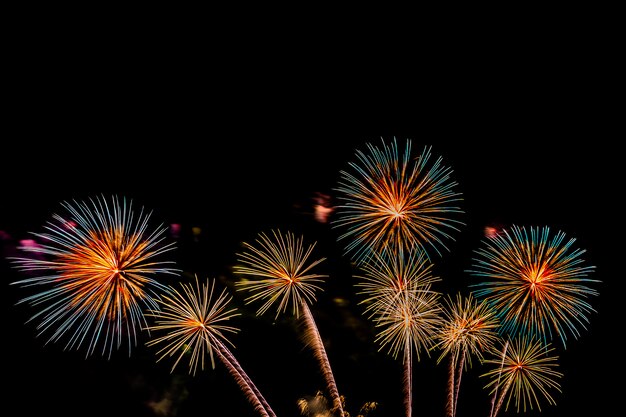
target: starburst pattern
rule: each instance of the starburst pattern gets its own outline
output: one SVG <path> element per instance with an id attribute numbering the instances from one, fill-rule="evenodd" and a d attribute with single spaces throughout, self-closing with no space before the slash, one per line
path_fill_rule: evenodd
<path id="1" fill-rule="evenodd" d="M 164 345 L 157 353 L 158 357 L 157 361 L 170 357 L 176 357 L 171 370 L 173 371 L 185 355 L 189 355 L 189 373 L 195 375 L 198 368 L 204 369 L 206 356 L 209 355 L 212 367 L 215 368 L 214 354 L 217 356 L 259 414 L 266 417 L 276 417 L 272 409 L 253 382 L 230 351 L 226 344 L 234 345 L 226 338 L 226 333 L 236 333 L 239 329 L 226 323 L 232 318 L 239 315 L 234 308 L 228 308 L 232 297 L 224 288 L 220 294 L 215 296 L 215 280 L 207 281 L 201 286 L 196 275 L 194 286 L 190 283 L 181 283 L 182 292 L 170 286 L 167 293 L 160 302 L 162 309 L 153 311 L 150 315 L 155 318 L 155 324 L 148 328 L 156 333 L 167 332 L 166 334 L 148 342 L 147 346 Z"/>
<path id="2" fill-rule="evenodd" d="M 238 332 L 238 328 L 225 324 L 233 317 L 239 315 L 234 308 L 228 308 L 228 304 L 232 298 L 224 288 L 218 296 L 214 297 L 215 280 L 209 285 L 208 280 L 201 288 L 196 276 L 195 286 L 188 284 L 182 284 L 182 293 L 174 288 L 168 288 L 169 295 L 164 295 L 161 303 L 161 311 L 151 312 L 151 316 L 156 318 L 156 323 L 148 329 L 157 332 L 166 331 L 165 335 L 151 340 L 146 344 L 150 346 L 161 344 L 166 344 L 157 353 L 159 361 L 167 357 L 177 356 L 172 368 L 172 372 L 184 356 L 189 353 L 189 373 L 195 375 L 198 368 L 205 369 L 205 356 L 209 355 L 213 369 L 216 367 L 213 354 L 215 342 L 220 339 L 232 345 L 225 336 L 227 332 L 234 333 Z"/>
<path id="3" fill-rule="evenodd" d="M 33 234 L 41 241 L 40 245 L 27 246 L 22 249 L 37 256 L 30 258 L 13 258 L 17 267 L 32 276 L 12 283 L 38 291 L 18 302 L 28 303 L 41 309 L 30 320 L 40 319 L 39 333 L 52 332 L 49 341 L 55 342 L 67 335 L 68 339 L 65 348 L 78 348 L 87 343 L 87 356 L 93 354 L 98 344 L 102 344 L 102 354 L 109 354 L 127 340 L 129 351 L 137 342 L 137 332 L 145 323 L 143 310 L 156 308 L 160 292 L 165 287 L 156 280 L 157 274 L 177 274 L 177 270 L 169 267 L 173 262 L 159 260 L 161 255 L 173 249 L 173 244 L 164 244 L 164 226 L 150 231 L 148 223 L 150 214 L 141 209 L 138 215 L 133 211 L 132 203 L 114 196 L 109 203 L 105 198 L 91 199 L 87 202 L 61 203 L 68 213 L 65 217 L 55 214 L 45 227 L 46 232 Z"/>
<path id="4" fill-rule="evenodd" d="M 367 143 L 367 152 L 356 151 L 357 162 L 350 162 L 351 171 L 341 171 L 341 178 L 337 190 L 340 203 L 336 208 L 336 217 L 332 223 L 335 228 L 345 229 L 338 239 L 346 242 L 346 251 L 355 261 L 360 262 L 372 251 L 381 251 L 388 246 L 407 249 L 417 246 L 428 253 L 431 249 L 440 254 L 440 247 L 446 248 L 444 240 L 452 238 L 451 232 L 455 232 L 462 223 L 453 217 L 463 212 L 458 205 L 462 195 L 455 191 L 456 182 L 451 180 L 452 169 L 443 165 L 441 156 L 431 163 L 431 147 L 426 147 L 416 158 L 412 158 L 411 141 L 407 139 L 404 153 L 400 156 L 395 138 L 389 145 L 383 139 L 381 148 Z"/>
<path id="5" fill-rule="evenodd" d="M 490 350 L 499 338 L 498 331 L 499 324 L 494 311 L 484 301 L 479 303 L 470 295 L 464 298 L 458 293 L 455 302 L 450 297 L 446 298 L 445 303 L 443 324 L 437 333 L 437 346 L 442 350 L 438 362 L 450 354 L 457 356 L 462 352 L 468 353 L 467 362 L 471 367 L 471 357 L 475 356 L 482 359 L 482 353 Z"/>
<path id="6" fill-rule="evenodd" d="M 312 273 L 312 269 L 325 260 L 325 257 L 311 262 L 309 258 L 315 246 L 315 242 L 304 249 L 303 237 L 297 238 L 290 231 L 284 235 L 279 231 L 272 231 L 271 237 L 261 232 L 256 240 L 256 246 L 244 242 L 247 251 L 239 254 L 239 264 L 235 266 L 235 272 L 245 278 L 236 284 L 240 290 L 248 290 L 253 294 L 246 299 L 247 303 L 265 300 L 257 312 L 260 316 L 278 302 L 276 318 L 291 305 L 293 314 L 299 316 L 301 303 L 311 303 L 316 300 L 315 291 L 322 288 L 318 285 L 328 276 Z"/>
<path id="7" fill-rule="evenodd" d="M 433 265 L 419 248 L 413 247 L 406 254 L 403 248 L 392 252 L 389 248 L 381 253 L 371 252 L 367 258 L 360 266 L 360 271 L 354 276 L 359 280 L 355 287 L 360 289 L 359 294 L 366 297 L 358 304 L 366 305 L 365 313 L 372 318 L 380 313 L 388 307 L 389 300 L 394 298 L 404 292 L 410 297 L 419 298 L 421 293 L 430 291 L 431 285 L 441 279 L 433 274 L 432 269 Z"/>
<path id="8" fill-rule="evenodd" d="M 594 310 L 587 301 L 588 297 L 598 295 L 597 291 L 586 284 L 599 281 L 588 278 L 589 274 L 594 270 L 594 266 L 585 266 L 581 255 L 586 251 L 572 248 L 576 239 L 566 240 L 563 231 L 551 236 L 549 227 L 527 229 L 523 227 L 513 226 L 511 230 L 506 230 L 492 238 L 484 241 L 484 247 L 476 251 L 477 256 L 470 273 L 485 280 L 480 283 L 472 285 L 477 298 L 485 299 L 497 312 L 502 324 L 502 332 L 511 334 L 526 333 L 539 336 L 546 341 L 558 336 L 565 347 L 568 332 L 576 338 L 580 335 L 579 327 L 585 328 L 589 321 L 588 314 Z"/>
<path id="9" fill-rule="evenodd" d="M 489 389 L 493 397 L 491 417 L 495 417 L 499 411 L 506 398 L 506 411 L 512 398 L 513 399 L 518 413 L 522 408 L 525 412 L 528 407 L 533 410 L 533 403 L 541 410 L 538 397 L 543 396 L 551 405 L 557 404 L 549 391 L 554 389 L 560 392 L 560 386 L 556 380 L 562 377 L 562 373 L 556 371 L 558 357 L 550 355 L 554 348 L 543 344 L 539 339 L 522 336 L 504 344 L 493 359 L 486 360 L 484 364 L 490 364 L 496 367 L 482 375 L 492 380 L 484 387 Z"/>
<path id="10" fill-rule="evenodd" d="M 381 349 L 387 346 L 389 353 L 396 359 L 399 353 L 408 349 L 410 351 L 414 350 L 419 360 L 420 351 L 424 349 L 427 353 L 434 344 L 433 339 L 441 322 L 439 301 L 440 294 L 431 291 L 430 287 L 426 285 L 417 297 L 405 290 L 393 296 L 388 297 L 380 308 L 377 317 L 375 318 L 376 326 L 379 330 L 376 340 L 381 345 Z"/>

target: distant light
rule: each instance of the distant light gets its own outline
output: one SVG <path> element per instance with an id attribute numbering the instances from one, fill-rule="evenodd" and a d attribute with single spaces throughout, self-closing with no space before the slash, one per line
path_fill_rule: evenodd
<path id="1" fill-rule="evenodd" d="M 24 239 L 19 241 L 20 245 L 21 246 L 27 248 L 36 248 L 40 246 L 35 240 L 31 239 Z"/>
<path id="2" fill-rule="evenodd" d="M 177 223 L 174 223 L 170 224 L 170 233 L 173 238 L 178 238 L 180 237 L 181 229 L 182 229 L 181 224 Z"/>
<path id="3" fill-rule="evenodd" d="M 313 198 L 316 203 L 314 206 L 314 216 L 315 220 L 321 223 L 327 223 L 330 215 L 334 210 L 334 207 L 332 207 L 329 195 L 320 192 L 316 192 L 316 196 Z"/>
<path id="4" fill-rule="evenodd" d="M 484 233 L 485 237 L 490 238 L 494 238 L 498 236 L 499 232 L 499 231 L 496 227 L 488 226 L 484 228 Z"/>

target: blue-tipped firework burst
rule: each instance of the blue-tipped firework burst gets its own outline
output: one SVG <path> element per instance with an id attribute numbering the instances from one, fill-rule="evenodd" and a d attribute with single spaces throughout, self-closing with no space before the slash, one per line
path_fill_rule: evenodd
<path id="1" fill-rule="evenodd" d="M 458 206 L 462 194 L 455 191 L 456 182 L 451 180 L 452 169 L 443 165 L 441 157 L 431 161 L 431 147 L 426 147 L 416 158 L 412 158 L 411 141 L 407 139 L 404 152 L 401 157 L 395 137 L 389 145 L 383 139 L 381 148 L 367 143 L 367 152 L 356 151 L 357 162 L 349 163 L 351 171 L 340 171 L 341 179 L 337 188 L 339 204 L 336 208 L 336 217 L 332 222 L 333 227 L 346 230 L 337 238 L 346 242 L 345 251 L 357 262 L 364 260 L 370 251 L 381 251 L 387 247 L 409 249 L 417 245 L 427 253 L 432 249 L 441 255 L 440 247 L 446 248 L 444 240 L 453 238 L 450 232 L 456 232 L 463 223 L 453 218 L 463 211 Z"/>
<path id="2" fill-rule="evenodd" d="M 45 227 L 46 233 L 34 234 L 41 244 L 21 248 L 37 256 L 12 258 L 16 267 L 32 276 L 12 283 L 37 291 L 17 302 L 30 304 L 40 309 L 30 320 L 40 320 L 39 333 L 51 332 L 48 342 L 55 342 L 67 336 L 66 349 L 79 349 L 83 344 L 87 344 L 87 356 L 93 354 L 98 345 L 102 344 L 102 354 L 108 353 L 109 357 L 114 349 L 119 349 L 125 339 L 128 344 L 129 356 L 132 346 L 137 344 L 137 331 L 145 326 L 144 310 L 156 309 L 160 291 L 166 288 L 155 279 L 158 274 L 178 274 L 177 270 L 169 267 L 173 262 L 161 260 L 161 255 L 173 249 L 173 243 L 164 244 L 164 226 L 150 230 L 148 223 L 150 215 L 142 210 L 136 215 L 131 204 L 114 196 L 108 204 L 105 198 L 91 199 L 87 202 L 61 203 L 68 213 L 66 217 L 55 214 Z"/>
<path id="3" fill-rule="evenodd" d="M 472 269 L 468 272 L 484 281 L 471 286 L 477 288 L 473 292 L 477 298 L 484 299 L 496 310 L 502 325 L 501 329 L 503 333 L 515 334 L 519 333 L 535 335 L 546 341 L 558 336 L 565 347 L 568 332 L 576 338 L 580 335 L 579 327 L 585 328 L 589 320 L 587 315 L 594 310 L 587 301 L 588 297 L 598 295 L 597 291 L 587 286 L 588 283 L 599 282 L 588 277 L 595 267 L 585 265 L 581 255 L 586 251 L 572 248 L 576 239 L 565 240 L 564 232 L 559 232 L 551 236 L 549 227 L 526 228 L 513 226 L 511 230 L 506 230 L 484 241 L 484 246 L 477 250 Z"/>

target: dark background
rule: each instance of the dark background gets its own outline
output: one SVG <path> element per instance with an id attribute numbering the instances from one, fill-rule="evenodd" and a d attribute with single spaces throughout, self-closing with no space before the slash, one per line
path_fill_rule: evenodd
<path id="1" fill-rule="evenodd" d="M 601 280 L 589 329 L 564 349 L 557 345 L 563 377 L 555 408 L 542 401 L 543 416 L 601 414 L 617 405 L 616 386 L 622 372 L 620 326 L 623 316 L 617 239 L 623 231 L 618 197 L 622 191 L 618 134 L 614 129 L 618 111 L 609 101 L 612 85 L 601 76 L 608 64 L 593 48 L 585 49 L 584 61 L 595 60 L 591 71 L 578 65 L 580 55 L 500 55 L 497 66 L 485 55 L 459 54 L 458 65 L 438 68 L 411 80 L 412 91 L 394 77 L 348 71 L 335 63 L 323 64 L 301 54 L 288 66 L 270 65 L 262 53 L 233 61 L 235 53 L 181 47 L 163 42 L 162 49 L 131 43 L 118 50 L 103 40 L 92 42 L 54 42 L 41 35 L 14 52 L 2 149 L 0 227 L 6 234 L 3 246 L 4 379 L 3 404 L 23 415 L 154 415 L 147 403 L 161 402 L 173 415 L 254 416 L 253 410 L 222 365 L 190 378 L 182 366 L 170 374 L 170 363 L 155 363 L 154 351 L 140 344 L 129 359 L 123 350 L 108 359 L 62 349 L 62 344 L 45 345 L 28 319 L 34 310 L 14 303 L 29 292 L 8 284 L 20 277 L 4 258 L 14 253 L 15 243 L 40 229 L 60 207 L 60 201 L 114 194 L 131 198 L 135 204 L 153 210 L 152 225 L 180 223 L 183 229 L 175 256 L 185 280 L 194 275 L 219 279 L 221 285 L 231 286 L 235 279 L 231 271 L 242 241 L 252 241 L 258 232 L 278 228 L 304 234 L 306 241 L 318 241 L 316 256 L 328 258 L 319 268 L 331 276 L 313 309 L 340 390 L 354 416 L 366 400 L 380 403 L 376 416 L 402 416 L 402 364 L 377 349 L 373 327 L 364 317 L 352 284 L 354 271 L 336 240 L 337 231 L 313 219 L 314 193 L 323 192 L 334 198 L 339 173 L 369 141 L 378 145 L 381 138 L 412 139 L 415 153 L 428 144 L 450 167 L 463 195 L 464 227 L 443 257 L 435 259 L 435 271 L 442 279 L 437 288 L 444 293 L 467 292 L 472 279 L 465 273 L 486 226 L 549 226 L 577 239 L 576 246 L 588 250 L 583 258 L 598 268 L 593 277 Z M 254 307 L 244 305 L 242 294 L 232 292 L 242 315 L 235 320 L 242 332 L 231 337 L 235 355 L 279 416 L 297 416 L 296 401 L 325 387 L 310 351 L 302 347 L 298 327 L 290 318 L 254 317 Z M 414 416 L 444 415 L 446 367 L 425 356 L 414 367 Z M 478 362 L 463 378 L 458 416 L 488 415 L 489 400 Z M 197 241 L 192 238 L 191 227 L 203 230 Z"/>

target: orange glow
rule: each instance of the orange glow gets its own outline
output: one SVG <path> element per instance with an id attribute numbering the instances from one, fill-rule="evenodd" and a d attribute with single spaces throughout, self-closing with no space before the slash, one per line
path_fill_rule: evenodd
<path id="1" fill-rule="evenodd" d="M 155 290 L 163 287 L 153 276 L 158 273 L 177 274 L 177 270 L 167 267 L 172 261 L 159 261 L 156 257 L 173 249 L 172 244 L 161 244 L 164 227 L 149 231 L 149 215 L 142 210 L 138 213 L 134 213 L 131 202 L 114 196 L 109 203 L 103 198 L 91 198 L 85 202 L 61 203 L 70 217 L 55 214 L 43 233 L 35 234 L 43 243 L 39 247 L 27 248 L 36 257 L 16 258 L 16 263 L 25 271 L 41 271 L 41 275 L 15 282 L 25 286 L 37 285 L 41 291 L 22 300 L 43 309 L 32 318 L 42 319 L 40 329 L 51 334 L 48 341 L 55 342 L 67 337 L 66 348 L 77 349 L 87 344 L 87 357 L 99 350 L 105 355 L 127 343 L 129 352 L 137 342 L 137 333 L 145 323 L 144 310 L 156 308 Z"/>

